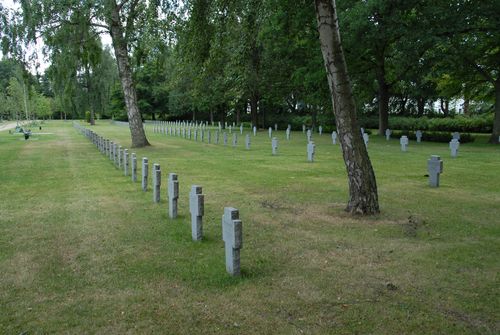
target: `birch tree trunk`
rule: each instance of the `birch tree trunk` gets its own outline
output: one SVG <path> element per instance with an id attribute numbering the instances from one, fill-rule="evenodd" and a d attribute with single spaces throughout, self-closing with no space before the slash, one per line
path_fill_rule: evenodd
<path id="1" fill-rule="evenodd" d="M 351 88 L 341 42 L 335 0 L 315 0 L 315 4 L 321 48 L 323 56 L 333 103 L 336 124 L 348 176 L 349 192 L 349 199 L 346 210 L 352 214 L 375 214 L 379 212 L 378 196 L 375 175 L 357 123 L 355 104 Z"/>
<path id="2" fill-rule="evenodd" d="M 127 41 L 125 40 L 123 28 L 120 17 L 119 7 L 114 0 L 111 5 L 108 25 L 112 40 L 113 47 L 118 66 L 118 71 L 124 95 L 131 134 L 132 143 L 132 147 L 142 147 L 150 145 L 146 137 L 142 122 L 142 120 L 137 102 L 137 96 L 132 77 L 132 71 L 129 63 L 129 59 L 127 47 Z"/>

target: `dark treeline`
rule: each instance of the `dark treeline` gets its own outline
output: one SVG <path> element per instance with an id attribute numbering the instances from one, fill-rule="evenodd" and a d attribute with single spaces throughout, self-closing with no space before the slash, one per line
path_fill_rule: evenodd
<path id="1" fill-rule="evenodd" d="M 306 124 L 312 127 L 334 125 L 330 94 L 319 43 L 314 2 L 302 0 L 190 0 L 181 3 L 123 1 L 122 21 L 127 23 L 124 34 L 137 95 L 137 104 L 143 119 L 166 120 L 174 119 L 241 122 L 247 122 L 263 127 L 276 123 L 282 127 L 289 123 L 296 128 Z M 420 117 L 451 117 L 457 113 L 467 116 L 491 115 L 493 142 L 500 134 L 500 24 L 498 0 L 473 1 L 467 0 L 373 0 L 361 1 L 347 0 L 337 2 L 342 37 L 359 116 L 371 120 L 378 118 L 378 128 L 381 133 L 389 126 L 389 115 Z M 51 63 L 45 74 L 34 77 L 33 90 L 53 100 L 50 104 L 53 117 L 66 116 L 92 119 L 96 117 L 125 120 L 129 117 L 124 99 L 123 78 L 119 73 L 115 54 L 101 44 L 99 36 L 114 26 L 91 22 L 92 15 L 83 14 L 86 6 L 102 16 L 102 22 L 108 22 L 108 1 L 82 1 L 67 19 L 71 24 L 51 27 L 40 23 L 46 22 L 47 11 L 37 12 L 41 8 L 52 8 L 51 19 L 64 17 L 67 9 L 76 4 L 56 5 L 63 2 L 45 0 L 24 2 L 18 17 L 4 9 L 1 16 L 18 23 L 17 34 L 28 36 L 32 29 L 41 30 Z M 2 100 L 12 95 L 7 89 L 9 80 L 2 79 Z M 3 29 L 3 38 L 15 40 L 16 30 Z M 9 115 L 5 103 L 1 114 Z M 10 52 L 4 41 L 4 55 Z M 9 49 L 12 57 L 20 54 Z"/>

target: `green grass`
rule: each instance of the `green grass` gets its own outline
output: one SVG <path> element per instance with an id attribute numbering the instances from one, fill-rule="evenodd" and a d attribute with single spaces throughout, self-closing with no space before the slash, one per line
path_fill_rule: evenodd
<path id="1" fill-rule="evenodd" d="M 305 134 L 294 132 L 289 143 L 279 131 L 279 156 L 272 156 L 267 130 L 252 138 L 251 151 L 246 151 L 242 135 L 237 147 L 201 143 L 148 132 L 152 147 L 130 151 L 161 165 L 163 179 L 161 204 L 153 204 L 151 190 L 145 193 L 106 158 L 68 123 L 54 121 L 44 124 L 45 135 L 37 135 L 27 141 L 0 131 L 0 334 L 102 333 L 185 334 L 499 334 L 500 202 L 500 147 L 485 144 L 486 137 L 461 146 L 458 159 L 451 159 L 447 144 L 411 142 L 407 153 L 400 152 L 399 141 L 371 136 L 368 149 L 376 172 L 382 214 L 375 217 L 351 217 L 343 212 L 348 196 L 346 174 L 339 146 L 333 146 L 329 135 L 315 136 L 317 150 L 315 163 L 307 163 Z M 241 279 L 226 275 L 220 221 L 225 205 L 239 208 L 244 230 Z M 191 241 L 187 195 L 192 184 L 202 185 L 205 196 L 204 241 L 198 244 Z M 179 218 L 168 219 L 165 186 L 168 172 L 177 172 L 180 180 Z M 130 148 L 128 128 L 101 121 L 92 130 Z M 426 162 L 431 154 L 442 155 L 444 168 L 440 188 L 428 188 Z"/>

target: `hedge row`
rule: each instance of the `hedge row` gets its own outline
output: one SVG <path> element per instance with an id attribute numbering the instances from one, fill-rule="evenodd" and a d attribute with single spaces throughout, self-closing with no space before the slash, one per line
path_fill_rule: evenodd
<path id="1" fill-rule="evenodd" d="M 422 131 L 422 141 L 434 142 L 438 142 L 449 143 L 452 138 L 452 133 L 448 132 L 444 132 Z M 410 131 L 406 130 L 400 131 L 396 130 L 392 131 L 391 138 L 399 138 L 404 135 L 408 136 L 408 138 L 412 140 L 416 140 L 416 135 L 414 131 Z M 460 133 L 460 143 L 465 143 L 472 142 L 476 139 L 469 133 Z"/>
<path id="2" fill-rule="evenodd" d="M 492 113 L 486 115 L 470 117 L 458 116 L 451 118 L 431 118 L 423 117 L 419 118 L 401 117 L 389 117 L 389 128 L 391 129 L 413 131 L 419 130 L 426 131 L 460 132 L 461 133 L 473 132 L 478 133 L 491 133 L 493 124 L 493 114 Z M 360 120 L 360 124 L 366 128 L 378 129 L 378 117 L 362 118 Z"/>

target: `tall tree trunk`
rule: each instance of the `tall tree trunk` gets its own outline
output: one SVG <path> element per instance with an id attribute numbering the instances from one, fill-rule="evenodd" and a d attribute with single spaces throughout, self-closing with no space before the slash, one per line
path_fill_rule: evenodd
<path id="1" fill-rule="evenodd" d="M 463 113 L 465 116 L 469 116 L 470 114 L 470 100 L 466 97 L 464 97 L 463 109 Z"/>
<path id="2" fill-rule="evenodd" d="M 489 143 L 496 144 L 500 144 L 499 138 L 500 134 L 500 79 L 498 79 L 494 82 L 495 94 L 495 108 L 494 121 L 493 125 L 492 134 L 490 138 Z"/>
<path id="3" fill-rule="evenodd" d="M 317 109 L 313 106 L 311 110 L 311 120 L 312 122 L 311 129 L 313 133 L 316 129 L 317 123 Z"/>
<path id="4" fill-rule="evenodd" d="M 385 132 L 388 127 L 389 97 L 390 99 L 389 86 L 385 79 L 385 69 L 383 66 L 377 70 L 377 80 L 379 91 L 378 103 L 379 107 L 379 125 L 378 134 L 384 136 L 385 136 Z"/>
<path id="5" fill-rule="evenodd" d="M 95 125 L 95 114 L 90 94 L 91 94 L 91 82 L 89 66 L 87 65 L 86 64 L 85 68 L 87 92 L 87 102 L 90 112 L 90 125 Z"/>
<path id="6" fill-rule="evenodd" d="M 448 117 L 449 113 L 449 101 L 444 99 L 440 99 L 440 107 L 442 112 L 445 117 Z"/>
<path id="7" fill-rule="evenodd" d="M 420 117 L 424 115 L 425 111 L 425 99 L 422 97 L 418 97 L 417 100 L 417 115 Z"/>
<path id="8" fill-rule="evenodd" d="M 130 131 L 131 131 L 132 147 L 142 147 L 150 145 L 146 137 L 139 108 L 137 102 L 137 96 L 132 77 L 132 71 L 129 62 L 127 43 L 125 39 L 119 11 L 120 9 L 115 0 L 112 0 L 111 13 L 108 24 L 112 40 L 113 47 L 118 66 L 118 70 L 126 104 Z"/>
<path id="9" fill-rule="evenodd" d="M 378 196 L 375 175 L 364 143 L 358 126 L 354 99 L 352 93 L 344 55 L 341 43 L 335 0 L 315 0 L 315 4 L 321 48 L 327 73 L 328 81 L 332 97 L 336 124 L 348 176 L 349 190 L 350 195 L 346 210 L 351 213 L 368 214 L 374 214 L 379 212 Z"/>
<path id="10" fill-rule="evenodd" d="M 258 123 L 258 97 L 256 94 L 252 94 L 250 98 L 250 104 L 251 114 L 252 126 L 259 128 Z"/>
<path id="11" fill-rule="evenodd" d="M 236 107 L 236 124 L 239 125 L 240 123 L 240 111 L 239 107 Z"/>

